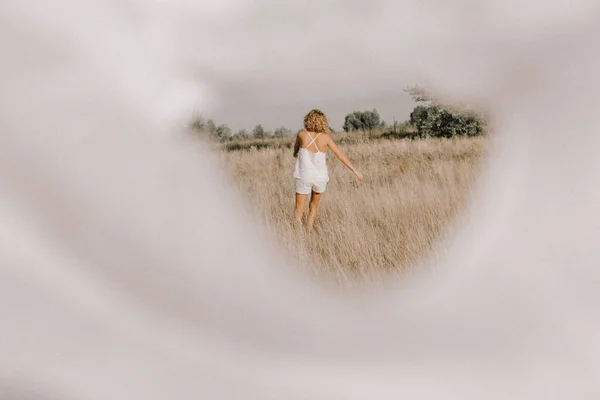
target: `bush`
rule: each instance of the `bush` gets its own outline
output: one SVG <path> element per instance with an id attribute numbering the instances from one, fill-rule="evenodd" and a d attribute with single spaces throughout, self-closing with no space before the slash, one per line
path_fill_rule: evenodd
<path id="1" fill-rule="evenodd" d="M 467 106 L 458 104 L 446 105 L 434 98 L 425 90 L 419 87 L 406 89 L 418 104 L 410 115 L 410 122 L 416 129 L 417 136 L 422 138 L 427 137 L 443 137 L 447 138 L 457 136 L 478 136 L 485 132 L 486 121 L 484 115 L 473 111 Z"/>
<path id="2" fill-rule="evenodd" d="M 257 139 L 235 140 L 230 141 L 224 144 L 223 147 L 226 151 L 230 151 L 257 150 L 270 148 L 281 149 L 292 149 L 294 142 L 294 138 L 290 136 L 280 139 L 271 138 L 261 139 Z"/>
<path id="3" fill-rule="evenodd" d="M 411 114 L 410 119 L 411 124 L 415 127 L 419 137 L 443 137 L 448 138 L 456 136 L 477 136 L 483 134 L 485 125 L 482 118 L 473 113 L 445 109 L 438 105 L 430 105 L 428 106 L 417 106 Z"/>
<path id="4" fill-rule="evenodd" d="M 416 128 L 408 122 L 402 123 L 394 123 L 394 125 L 390 126 L 386 129 L 385 129 L 381 135 L 382 138 L 387 139 L 413 139 L 419 136 L 418 135 Z"/>

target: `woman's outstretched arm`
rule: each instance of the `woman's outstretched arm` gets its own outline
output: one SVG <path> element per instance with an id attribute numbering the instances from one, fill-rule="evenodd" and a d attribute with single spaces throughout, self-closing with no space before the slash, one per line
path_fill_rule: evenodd
<path id="1" fill-rule="evenodd" d="M 332 151 L 337 158 L 355 174 L 360 181 L 363 181 L 364 177 L 362 173 L 357 170 L 351 163 L 345 155 L 337 146 L 331 137 L 328 142 L 328 146 Z"/>

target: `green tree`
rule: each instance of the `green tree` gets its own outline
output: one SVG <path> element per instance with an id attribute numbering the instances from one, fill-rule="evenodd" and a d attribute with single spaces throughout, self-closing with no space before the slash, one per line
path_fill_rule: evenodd
<path id="1" fill-rule="evenodd" d="M 433 96 L 424 88 L 417 86 L 406 90 L 417 104 L 410 116 L 410 123 L 417 129 L 417 136 L 422 137 L 443 137 L 466 136 L 474 136 L 481 135 L 485 129 L 486 119 L 483 113 L 474 111 L 467 105 L 457 103 L 451 104 L 444 104 L 439 100 Z"/>
<path id="2" fill-rule="evenodd" d="M 375 109 L 371 111 L 355 111 L 347 115 L 344 122 L 343 128 L 345 132 L 354 131 L 372 131 L 385 128 L 385 122 L 381 118 L 377 110 Z"/>
<path id="3" fill-rule="evenodd" d="M 215 123 L 212 119 L 208 119 L 210 120 L 206 121 L 204 128 L 206 132 L 213 136 L 216 134 L 217 127 Z"/>
<path id="4" fill-rule="evenodd" d="M 289 129 L 285 127 L 280 127 L 276 129 L 275 128 L 274 134 L 273 132 L 274 137 L 279 138 L 283 138 L 283 137 L 292 135 L 292 131 Z"/>
<path id="5" fill-rule="evenodd" d="M 215 128 L 214 135 L 217 139 L 221 141 L 225 141 L 229 139 L 232 135 L 232 131 L 226 124 L 222 124 Z"/>
<path id="6" fill-rule="evenodd" d="M 197 132 L 203 132 L 205 128 L 206 121 L 201 117 L 203 116 L 195 116 L 190 123 L 190 129 Z"/>
<path id="7" fill-rule="evenodd" d="M 241 129 L 237 131 L 233 137 L 233 138 L 237 140 L 242 140 L 247 139 L 251 136 L 250 135 L 245 129 Z"/>
<path id="8" fill-rule="evenodd" d="M 253 128 L 252 135 L 254 138 L 261 139 L 265 138 L 266 133 L 263 127 L 259 124 L 254 129 Z"/>

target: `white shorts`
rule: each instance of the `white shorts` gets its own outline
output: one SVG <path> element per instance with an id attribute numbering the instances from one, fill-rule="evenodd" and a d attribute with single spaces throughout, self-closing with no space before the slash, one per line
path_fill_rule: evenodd
<path id="1" fill-rule="evenodd" d="M 323 193 L 326 189 L 328 181 L 313 182 L 300 179 L 296 179 L 296 193 L 299 194 L 306 195 L 311 194 L 311 190 L 319 194 Z"/>

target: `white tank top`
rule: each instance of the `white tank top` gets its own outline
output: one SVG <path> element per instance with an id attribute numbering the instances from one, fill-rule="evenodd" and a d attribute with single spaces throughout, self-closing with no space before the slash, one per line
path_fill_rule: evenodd
<path id="1" fill-rule="evenodd" d="M 316 144 L 316 139 L 320 136 L 321 132 L 314 137 L 308 132 L 307 133 L 312 140 L 306 148 L 300 148 L 298 154 L 295 168 L 293 176 L 296 178 L 311 182 L 328 182 L 329 180 L 328 170 L 326 162 L 326 153 L 319 150 Z M 316 153 L 308 150 L 313 145 L 317 151 Z"/>

